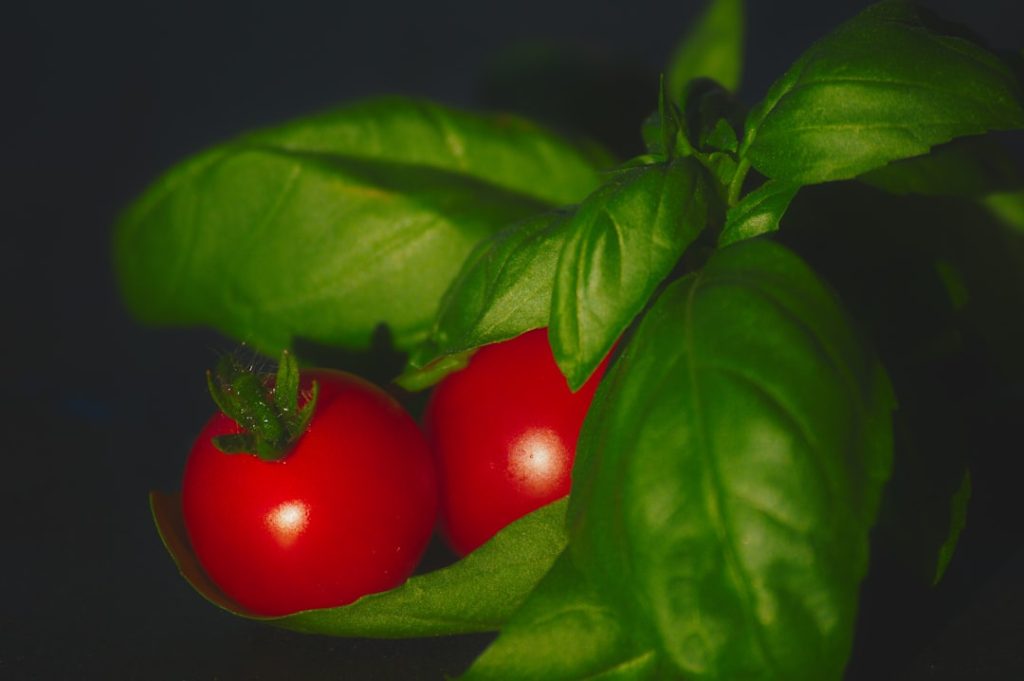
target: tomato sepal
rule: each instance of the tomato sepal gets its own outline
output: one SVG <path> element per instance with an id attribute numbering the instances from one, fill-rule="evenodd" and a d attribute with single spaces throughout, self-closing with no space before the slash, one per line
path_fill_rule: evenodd
<path id="1" fill-rule="evenodd" d="M 314 380 L 303 396 L 305 402 L 300 406 L 301 381 L 298 362 L 287 349 L 282 351 L 276 376 L 262 375 L 242 365 L 234 355 L 226 355 L 221 358 L 215 371 L 207 371 L 206 380 L 209 393 L 219 410 L 241 426 L 242 432 L 213 437 L 213 445 L 223 453 L 232 454 L 251 453 L 266 461 L 279 460 L 287 454 L 306 431 L 316 408 L 319 392 L 319 383 Z"/>

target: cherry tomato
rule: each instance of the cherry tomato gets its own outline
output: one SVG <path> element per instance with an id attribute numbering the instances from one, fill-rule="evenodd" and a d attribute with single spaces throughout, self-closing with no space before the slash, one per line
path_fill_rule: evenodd
<path id="1" fill-rule="evenodd" d="M 342 372 L 321 371 L 302 374 L 302 386 L 308 391 L 313 380 L 319 385 L 319 395 L 307 429 L 283 458 L 269 462 L 247 453 L 226 454 L 212 444 L 213 437 L 242 431 L 236 422 L 220 413 L 208 422 L 195 443 L 186 466 L 182 493 L 184 517 L 190 540 L 201 565 L 226 594 L 253 614 L 280 615 L 300 610 L 347 604 L 365 594 L 391 589 L 409 577 L 427 545 L 435 523 L 438 500 L 435 475 L 426 441 L 413 420 L 393 399 L 376 386 Z"/>
<path id="2" fill-rule="evenodd" d="M 425 417 L 425 427 L 438 470 L 441 495 L 441 528 L 452 548 L 461 555 L 471 552 L 510 522 L 569 493 L 578 434 L 608 359 L 578 392 L 572 394 L 551 353 L 545 329 L 539 329 L 504 342 L 482 347 L 473 355 L 467 367 L 446 377 L 435 389 L 429 401 Z"/>

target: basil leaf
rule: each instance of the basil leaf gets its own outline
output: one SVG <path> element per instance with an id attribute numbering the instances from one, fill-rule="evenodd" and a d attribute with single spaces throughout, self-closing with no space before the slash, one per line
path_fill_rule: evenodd
<path id="1" fill-rule="evenodd" d="M 607 153 L 590 143 L 575 145 L 525 119 L 509 114 L 487 115 L 458 110 L 425 100 L 396 97 L 383 97 L 356 102 L 332 112 L 297 120 L 279 127 L 250 134 L 242 138 L 245 143 L 300 152 L 350 156 L 386 162 L 430 167 L 472 177 L 492 185 L 556 206 L 578 202 L 600 184 L 600 170 L 611 166 L 611 160 Z"/>
<path id="2" fill-rule="evenodd" d="M 664 77 L 661 78 L 659 89 L 658 108 L 642 124 L 641 132 L 648 155 L 660 162 L 670 161 L 679 156 L 688 156 L 693 154 L 694 150 L 689 138 L 685 133 L 679 110 L 668 92 Z M 633 167 L 635 161 L 626 164 L 625 168 Z"/>
<path id="3" fill-rule="evenodd" d="M 780 221 L 800 187 L 790 183 L 770 180 L 747 195 L 735 206 L 729 209 L 727 213 L 725 226 L 718 241 L 720 247 L 739 241 L 778 230 Z"/>
<path id="4" fill-rule="evenodd" d="M 897 195 L 916 194 L 928 196 L 948 196 L 980 199 L 994 193 L 1024 188 L 1024 177 L 1010 155 L 1000 145 L 982 137 L 958 140 L 934 149 L 927 155 L 897 161 L 860 176 L 859 180 L 869 185 Z"/>
<path id="5" fill-rule="evenodd" d="M 400 638 L 455 634 L 496 630 L 511 616 L 548 570 L 565 546 L 566 538 L 564 523 L 566 500 L 557 501 L 521 518 L 504 528 L 480 548 L 448 567 L 411 578 L 404 584 L 390 591 L 368 595 L 346 606 L 305 611 L 282 617 L 257 617 L 248 614 L 221 592 L 203 571 L 189 544 L 182 517 L 179 497 L 152 492 L 150 502 L 155 523 L 166 548 L 189 584 L 212 603 L 236 615 L 303 632 L 337 636 Z"/>
<path id="6" fill-rule="evenodd" d="M 584 679 L 608 681 L 619 681 L 664 678 L 658 671 L 659 660 L 654 649 L 637 641 L 638 631 L 626 624 L 615 610 L 609 608 L 564 553 L 505 627 L 497 640 L 476 660 L 462 681 L 507 681 L 543 679 L 553 681 Z"/>
<path id="7" fill-rule="evenodd" d="M 550 315 L 551 297 L 559 254 L 566 237 L 566 226 L 573 213 L 564 210 L 543 214 L 513 225 L 481 243 L 465 261 L 460 272 L 443 297 L 428 345 L 412 358 L 411 363 L 416 367 L 422 367 L 438 358 L 517 336 L 529 330 L 546 326 Z"/>
<path id="8" fill-rule="evenodd" d="M 679 101 L 686 85 L 691 80 L 702 77 L 710 78 L 717 81 L 733 92 L 739 88 L 743 59 L 744 22 L 744 5 L 742 0 L 711 0 L 707 8 L 685 37 L 674 49 L 667 71 L 668 90 L 675 100 Z"/>
<path id="9" fill-rule="evenodd" d="M 1006 192 L 995 192 L 983 198 L 982 202 L 992 216 L 996 218 L 1000 223 L 1013 229 L 1020 233 L 1024 233 L 1024 190 Z"/>
<path id="10" fill-rule="evenodd" d="M 765 99 L 749 115 L 741 152 L 764 176 L 805 184 L 855 177 L 894 160 L 922 155 L 932 147 L 960 136 L 1024 127 L 1024 96 L 1012 71 L 993 54 L 964 38 L 945 34 L 925 12 L 905 3 L 885 2 L 871 7 L 810 48 L 769 91 Z"/>
<path id="11" fill-rule="evenodd" d="M 719 118 L 705 137 L 704 142 L 710 149 L 730 152 L 735 153 L 738 149 L 738 139 L 735 130 L 725 118 Z"/>
<path id="12" fill-rule="evenodd" d="M 742 127 L 745 110 L 732 94 L 715 81 L 701 78 L 689 82 L 683 90 L 683 109 L 685 121 L 685 132 L 694 147 L 704 152 L 725 151 L 734 155 L 738 150 L 738 141 L 736 131 Z"/>
<path id="13" fill-rule="evenodd" d="M 969 485 L 964 492 L 968 458 L 977 449 L 958 403 L 963 386 L 948 386 L 949 376 L 943 374 L 956 365 L 946 360 L 914 369 L 899 365 L 893 369 L 893 379 L 900 395 L 900 407 L 896 414 L 896 442 L 893 474 L 885 493 L 878 524 L 874 533 L 874 545 L 894 569 L 919 585 L 933 585 L 939 581 L 954 552 L 959 535 L 966 521 L 966 502 L 969 497 Z"/>
<path id="14" fill-rule="evenodd" d="M 582 202 L 567 228 L 568 235 L 559 260 L 553 295 L 549 333 L 555 357 L 573 390 L 583 385 L 636 315 L 642 310 L 657 285 L 668 275 L 684 251 L 701 232 L 718 209 L 712 180 L 696 160 L 685 158 L 666 164 L 644 166 L 621 173 Z"/>
<path id="15" fill-rule="evenodd" d="M 702 270 L 669 285 L 649 310 L 620 357 L 605 376 L 580 435 L 569 514 L 571 554 L 602 594 L 607 594 L 635 627 L 651 623 L 661 649 L 686 679 L 839 679 L 850 650 L 860 582 L 867 568 L 868 535 L 891 464 L 893 397 L 882 367 L 862 346 L 838 301 L 803 262 L 782 247 L 757 238 L 717 251 Z"/>
<path id="16" fill-rule="evenodd" d="M 942 580 L 959 540 L 960 535 L 966 525 L 967 513 L 967 508 L 972 492 L 970 470 L 965 468 L 964 474 L 958 487 L 951 497 L 949 505 L 948 532 L 947 536 L 939 550 L 932 582 L 933 587 Z"/>
<path id="17" fill-rule="evenodd" d="M 578 200 L 598 184 L 598 173 L 584 154 L 550 134 L 516 118 L 476 116 L 421 102 L 390 99 L 369 102 L 241 138 L 187 160 L 159 180 L 123 215 L 115 234 L 115 260 L 123 293 L 131 309 L 148 323 L 207 324 L 273 355 L 296 340 L 322 345 L 366 349 L 378 324 L 386 323 L 398 348 L 408 348 L 424 337 L 441 295 L 476 242 L 509 223 L 535 213 L 549 205 Z"/>
<path id="18" fill-rule="evenodd" d="M 706 157 L 706 163 L 709 170 L 723 188 L 727 188 L 735 176 L 738 170 L 738 165 L 735 159 L 735 155 L 727 152 L 713 152 Z"/>

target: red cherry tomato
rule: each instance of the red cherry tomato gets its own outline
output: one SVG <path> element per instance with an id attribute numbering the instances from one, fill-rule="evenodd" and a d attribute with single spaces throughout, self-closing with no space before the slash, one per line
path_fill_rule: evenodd
<path id="1" fill-rule="evenodd" d="M 482 347 L 474 354 L 466 368 L 446 377 L 435 389 L 426 408 L 425 427 L 439 472 L 442 530 L 453 549 L 463 556 L 479 546 L 510 522 L 569 493 L 577 438 L 607 360 L 578 392 L 572 393 L 557 365 L 548 344 L 546 329 L 539 329 L 502 343 Z"/>
<path id="2" fill-rule="evenodd" d="M 436 480 L 426 441 L 410 416 L 388 394 L 361 379 L 339 372 L 320 371 L 302 374 L 305 389 L 316 379 L 320 393 L 308 429 L 282 459 L 268 462 L 250 454 L 224 454 L 211 443 L 212 437 L 241 431 L 236 422 L 219 413 L 209 421 L 195 443 L 185 470 L 182 493 L 184 517 L 191 543 L 202 566 L 223 591 L 252 614 L 280 615 L 305 609 L 344 605 L 363 595 L 396 587 L 412 573 L 428 542 L 436 520 L 437 502 Z"/>

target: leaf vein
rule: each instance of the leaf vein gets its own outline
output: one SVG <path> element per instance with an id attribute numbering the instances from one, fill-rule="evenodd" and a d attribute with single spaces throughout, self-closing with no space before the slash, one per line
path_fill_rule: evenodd
<path id="1" fill-rule="evenodd" d="M 716 364 L 703 367 L 712 371 L 724 374 L 741 381 L 757 392 L 776 412 L 781 418 L 790 423 L 795 433 L 811 455 L 811 459 L 819 474 L 821 480 L 829 491 L 831 497 L 837 487 L 825 465 L 825 453 L 822 446 L 804 420 L 798 417 L 795 409 L 775 392 L 771 390 L 761 381 L 739 368 L 721 364 Z"/>
<path id="2" fill-rule="evenodd" d="M 729 524 L 722 475 L 716 464 L 714 455 L 711 451 L 711 439 L 708 432 L 708 425 L 701 397 L 695 359 L 694 318 L 694 302 L 707 276 L 702 273 L 695 279 L 688 293 L 685 310 L 685 360 L 697 434 L 710 489 L 704 492 L 711 505 L 710 519 L 719 538 L 725 560 L 736 579 L 738 589 L 742 592 L 744 602 L 749 605 L 743 609 L 743 613 L 761 655 L 770 667 L 780 671 L 778 665 L 771 657 L 764 633 L 755 620 L 754 614 L 749 604 L 754 602 L 750 576 L 746 571 L 739 557 L 736 540 L 728 529 Z"/>

